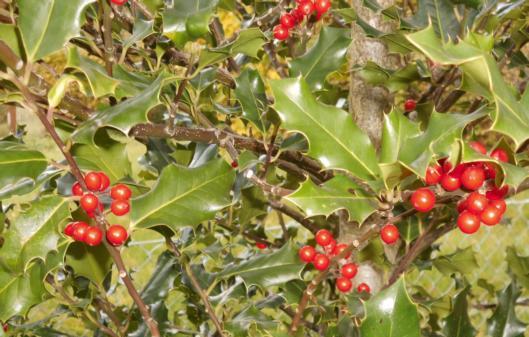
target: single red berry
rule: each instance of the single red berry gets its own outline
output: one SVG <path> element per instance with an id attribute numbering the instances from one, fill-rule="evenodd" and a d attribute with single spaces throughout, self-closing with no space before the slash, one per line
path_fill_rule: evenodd
<path id="1" fill-rule="evenodd" d="M 293 15 L 289 13 L 286 13 L 281 16 L 280 21 L 281 25 L 286 28 L 289 29 L 293 28 L 296 24 L 296 19 Z"/>
<path id="2" fill-rule="evenodd" d="M 326 255 L 319 253 L 317 254 L 316 254 L 312 262 L 315 268 L 318 270 L 322 271 L 327 269 L 330 263 L 330 260 Z"/>
<path id="3" fill-rule="evenodd" d="M 396 242 L 399 238 L 399 231 L 397 227 L 395 225 L 391 224 L 386 224 L 382 229 L 380 233 L 381 238 L 384 243 L 388 244 L 392 244 Z"/>
<path id="4" fill-rule="evenodd" d="M 429 166 L 426 171 L 425 180 L 426 184 L 429 185 L 435 185 L 439 183 L 441 179 L 443 172 L 441 166 L 437 165 L 433 165 L 435 166 Z"/>
<path id="5" fill-rule="evenodd" d="M 275 38 L 280 41 L 286 40 L 289 36 L 290 34 L 288 28 L 287 28 L 282 25 L 278 25 L 274 27 L 273 32 Z"/>
<path id="6" fill-rule="evenodd" d="M 113 4 L 120 5 L 120 6 L 125 4 L 128 1 L 126 0 L 111 0 L 111 1 Z"/>
<path id="7" fill-rule="evenodd" d="M 505 213 L 507 207 L 506 204 L 505 200 L 501 199 L 497 199 L 499 200 L 492 200 L 489 202 L 489 206 L 492 206 L 499 210 L 502 215 Z"/>
<path id="8" fill-rule="evenodd" d="M 90 246 L 98 246 L 101 242 L 103 237 L 103 233 L 101 229 L 97 227 L 91 226 L 89 227 L 88 227 L 87 231 L 84 237 L 84 242 Z"/>
<path id="9" fill-rule="evenodd" d="M 487 198 L 482 194 L 478 192 L 474 192 L 470 193 L 466 200 L 467 200 L 467 210 L 472 213 L 479 215 L 488 205 L 489 202 Z"/>
<path id="10" fill-rule="evenodd" d="M 74 226 L 74 230 L 72 234 L 72 238 L 76 241 L 84 241 L 84 239 L 89 228 L 89 226 L 86 222 L 78 221 L 80 222 L 76 222 Z"/>
<path id="11" fill-rule="evenodd" d="M 330 8 L 331 7 L 331 3 L 330 0 L 317 0 L 314 2 L 314 6 L 319 15 L 327 12 Z"/>
<path id="12" fill-rule="evenodd" d="M 340 277 L 336 279 L 336 287 L 337 287 L 339 291 L 344 292 L 344 293 L 350 291 L 352 287 L 352 283 L 351 280 L 345 277 Z"/>
<path id="13" fill-rule="evenodd" d="M 340 255 L 341 253 L 347 249 L 348 245 L 343 243 L 340 243 L 335 246 L 333 253 L 334 256 Z M 348 252 L 343 258 L 347 259 L 351 256 L 351 252 Z"/>
<path id="14" fill-rule="evenodd" d="M 265 249 L 269 246 L 265 243 L 261 242 L 256 242 L 256 247 L 261 250 Z"/>
<path id="15" fill-rule="evenodd" d="M 506 196 L 509 191 L 509 186 L 507 185 L 502 186 L 504 187 L 499 188 L 495 185 L 493 188 L 486 192 L 486 197 L 490 200 L 498 200 L 502 199 Z"/>
<path id="16" fill-rule="evenodd" d="M 407 99 L 404 104 L 404 108 L 406 112 L 410 112 L 416 109 L 416 105 L 417 105 L 415 100 L 413 99 Z"/>
<path id="17" fill-rule="evenodd" d="M 485 180 L 485 170 L 481 167 L 467 167 L 461 176 L 461 184 L 465 189 L 473 191 L 476 190 L 482 186 Z"/>
<path id="18" fill-rule="evenodd" d="M 79 182 L 75 182 L 72 186 L 71 191 L 72 191 L 72 195 L 77 196 L 82 196 L 83 194 L 84 193 L 80 183 Z"/>
<path id="19" fill-rule="evenodd" d="M 356 264 L 354 263 L 346 263 L 348 264 L 344 264 L 341 269 L 341 275 L 346 278 L 351 279 L 355 277 L 358 271 L 358 268 Z"/>
<path id="20" fill-rule="evenodd" d="M 371 291 L 369 286 L 365 283 L 360 283 L 357 288 L 357 291 L 360 293 L 364 292 L 366 293 L 370 293 L 370 291 Z"/>
<path id="21" fill-rule="evenodd" d="M 93 212 L 95 211 L 99 204 L 99 200 L 98 197 L 91 193 L 87 193 L 82 196 L 80 200 L 81 207 L 88 213 Z"/>
<path id="22" fill-rule="evenodd" d="M 130 205 L 128 201 L 120 200 L 114 200 L 111 204 L 111 212 L 116 215 L 118 216 L 122 216 L 130 212 Z"/>
<path id="23" fill-rule="evenodd" d="M 488 179 L 495 179 L 497 172 L 495 164 L 489 162 L 485 162 L 483 163 L 486 175 Z"/>
<path id="24" fill-rule="evenodd" d="M 75 230 L 75 228 L 76 222 L 71 223 L 67 224 L 63 231 L 66 236 L 72 237 Z"/>
<path id="25" fill-rule="evenodd" d="M 312 262 L 316 254 L 316 249 L 315 251 L 314 247 L 306 245 L 307 246 L 302 247 L 298 252 L 298 254 L 301 260 L 306 263 Z"/>
<path id="26" fill-rule="evenodd" d="M 509 157 L 506 151 L 502 149 L 495 149 L 491 154 L 490 156 L 498 161 L 503 162 L 509 162 Z"/>
<path id="27" fill-rule="evenodd" d="M 103 172 L 98 172 L 99 175 L 101 180 L 101 185 L 99 191 L 104 192 L 102 191 L 106 191 L 110 185 L 110 180 L 108 176 Z"/>
<path id="28" fill-rule="evenodd" d="M 447 191 L 451 192 L 456 190 L 460 188 L 461 186 L 461 182 L 459 178 L 454 176 L 450 173 L 445 173 L 442 177 L 440 183 L 444 190 Z"/>
<path id="29" fill-rule="evenodd" d="M 479 229 L 480 225 L 480 220 L 477 215 L 474 214 L 468 211 L 464 211 L 458 216 L 457 223 L 457 224 L 460 229 L 463 233 L 470 234 L 474 233 Z"/>
<path id="30" fill-rule="evenodd" d="M 235 169 L 238 168 L 239 165 L 237 161 L 232 161 L 231 163 L 231 167 Z"/>
<path id="31" fill-rule="evenodd" d="M 119 246 L 123 244 L 128 238 L 128 234 L 125 228 L 120 225 L 111 225 L 107 230 L 106 234 L 106 238 L 109 243 L 114 246 Z"/>
<path id="32" fill-rule="evenodd" d="M 321 229 L 316 233 L 315 238 L 317 244 L 323 247 L 326 246 L 331 243 L 332 240 L 334 239 L 332 233 L 329 231 L 325 229 Z"/>
<path id="33" fill-rule="evenodd" d="M 486 146 L 481 143 L 482 142 L 476 141 L 471 141 L 470 143 L 469 141 L 469 146 L 477 152 L 485 155 L 487 152 Z"/>
<path id="34" fill-rule="evenodd" d="M 129 187 L 123 184 L 118 184 L 114 186 L 113 186 L 110 193 L 112 199 L 117 200 L 127 200 L 131 198 L 132 193 Z"/>
<path id="35" fill-rule="evenodd" d="M 412 194 L 411 199 L 412 206 L 419 212 L 428 212 L 434 207 L 436 199 L 435 195 L 430 189 L 426 188 L 419 188 Z"/>
<path id="36" fill-rule="evenodd" d="M 480 219 L 484 224 L 489 226 L 493 226 L 499 223 L 501 219 L 502 215 L 501 211 L 497 208 L 491 205 L 488 205 L 483 211 L 480 215 Z"/>
<path id="37" fill-rule="evenodd" d="M 311 16 L 314 11 L 315 10 L 313 2 L 309 0 L 306 0 L 299 4 L 298 7 L 301 13 L 303 13 L 304 16 Z"/>
<path id="38" fill-rule="evenodd" d="M 90 172 L 85 176 L 84 180 L 87 187 L 90 191 L 99 191 L 101 186 L 101 177 L 98 172 Z"/>
<path id="39" fill-rule="evenodd" d="M 7 333 L 8 331 L 9 326 L 8 325 L 6 322 L 4 325 L 3 323 L 3 331 Z"/>

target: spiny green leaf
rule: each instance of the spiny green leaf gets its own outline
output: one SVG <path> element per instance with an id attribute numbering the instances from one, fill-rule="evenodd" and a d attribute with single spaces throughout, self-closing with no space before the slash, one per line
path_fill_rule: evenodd
<path id="1" fill-rule="evenodd" d="M 487 320 L 488 324 L 488 335 L 492 337 L 523 337 L 527 326 L 516 317 L 515 310 L 516 301 L 520 295 L 520 291 L 515 282 L 513 281 L 510 285 L 500 292 L 498 294 L 498 303 L 496 309 L 491 317 Z"/>
<path id="2" fill-rule="evenodd" d="M 411 300 L 405 288 L 405 283 L 401 277 L 395 284 L 375 295 L 365 303 L 365 309 L 366 315 L 360 327 L 362 336 L 365 337 L 420 337 L 421 335 L 417 307 Z"/>
<path id="3" fill-rule="evenodd" d="M 13 220 L 10 230 L 7 231 L 4 244 L 0 250 L 0 262 L 9 270 L 20 273 L 24 272 L 30 262 L 36 259 L 44 260 L 49 253 L 57 250 L 57 245 L 60 237 L 59 232 L 59 224 L 63 222 L 70 214 L 68 205 L 69 199 L 58 196 L 48 196 L 32 203 L 30 209 L 21 214 Z"/>
<path id="4" fill-rule="evenodd" d="M 349 114 L 342 110 L 335 107 L 322 104 L 313 96 L 308 85 L 302 78 L 271 81 L 271 86 L 275 99 L 275 107 L 287 129 L 303 133 L 307 138 L 310 144 L 308 154 L 321 162 L 325 168 L 347 170 L 359 178 L 367 180 L 375 180 L 380 174 L 374 148 L 367 135 L 358 128 Z"/>
<path id="5" fill-rule="evenodd" d="M 346 209 L 349 214 L 349 218 L 360 223 L 361 223 L 371 214 L 376 210 L 376 202 L 374 198 L 365 195 L 357 185 L 348 178 L 343 176 L 338 175 L 326 182 L 321 186 L 316 185 L 309 179 L 302 184 L 298 190 L 286 197 L 286 198 L 294 203 L 303 210 L 307 216 L 323 215 L 327 216 L 340 209 Z"/>
<path id="6" fill-rule="evenodd" d="M 111 270 L 112 260 L 104 245 L 95 246 L 93 247 L 89 246 L 83 242 L 73 242 L 70 246 L 67 252 L 65 263 L 69 266 L 72 267 L 76 276 L 82 276 L 92 281 L 97 285 L 101 285 L 106 276 Z"/>
<path id="7" fill-rule="evenodd" d="M 418 12 L 407 22 L 416 27 L 423 28 L 428 26 L 431 24 L 436 33 L 445 40 L 454 39 L 457 37 L 460 30 L 460 26 L 455 13 L 455 6 L 448 0 L 418 0 Z"/>
<path id="8" fill-rule="evenodd" d="M 472 337 L 476 336 L 476 331 L 472 325 L 468 313 L 468 303 L 467 298 L 469 291 L 468 287 L 458 293 L 453 299 L 452 306 L 452 310 L 450 314 L 446 317 L 445 321 L 445 325 L 443 331 L 446 336 L 455 337 Z"/>
<path id="9" fill-rule="evenodd" d="M 312 90 L 322 90 L 326 77 L 331 73 L 339 69 L 342 64 L 344 63 L 348 48 L 351 42 L 351 33 L 350 29 L 336 28 L 326 26 L 321 31 L 319 35 L 318 40 L 314 46 L 303 55 L 295 59 L 291 63 L 290 75 L 294 77 L 302 74 L 304 78 Z"/>
<path id="10" fill-rule="evenodd" d="M 154 21 L 149 21 L 140 19 L 136 19 L 134 23 L 133 31 L 131 35 L 124 40 L 123 41 L 123 49 L 121 58 L 124 59 L 127 51 L 133 44 L 142 40 L 154 33 L 153 25 L 154 27 Z M 121 63 L 123 62 L 118 62 Z"/>
<path id="11" fill-rule="evenodd" d="M 461 250 L 459 248 L 455 253 L 448 255 L 444 255 L 437 258 L 432 261 L 434 266 L 440 271 L 448 275 L 455 272 L 459 272 L 464 275 L 470 273 L 479 267 L 472 246 Z"/>
<path id="12" fill-rule="evenodd" d="M 212 218 L 216 212 L 222 209 L 231 203 L 230 191 L 234 182 L 235 174 L 232 168 L 222 160 L 214 160 L 196 168 L 186 168 L 173 165 L 167 166 L 162 172 L 156 186 L 149 192 L 131 201 L 131 227 L 145 228 L 165 224 L 175 231 L 183 226 L 196 225 L 205 220 Z"/>
<path id="13" fill-rule="evenodd" d="M 221 272 L 217 274 L 217 278 L 225 279 L 233 276 L 237 276 L 242 278 L 247 286 L 256 285 L 266 288 L 275 285 L 282 284 L 295 279 L 300 279 L 300 274 L 304 267 L 304 264 L 300 262 L 296 248 L 291 244 L 285 244 L 281 249 L 269 254 L 263 254 L 253 258 L 245 262 L 228 267 Z"/>
<path id="14" fill-rule="evenodd" d="M 525 256 L 519 256 L 514 248 L 515 247 L 508 247 L 506 253 L 506 260 L 508 264 L 510 271 L 516 276 L 517 280 L 525 289 L 529 289 L 529 257 Z"/>
<path id="15" fill-rule="evenodd" d="M 265 86 L 257 70 L 246 68 L 239 76 L 236 80 L 236 85 L 235 94 L 242 107 L 243 117 L 256 126 L 260 131 L 264 131 L 268 128 L 268 124 L 265 120 L 263 114 L 266 112 L 268 103 L 265 90 Z"/>
<path id="16" fill-rule="evenodd" d="M 131 174 L 131 166 L 126 149 L 126 144 L 118 143 L 119 142 L 106 141 L 104 147 L 87 144 L 78 144 L 73 147 L 72 152 L 80 167 L 85 170 L 102 171 L 106 173 L 112 182 L 116 181 L 126 176 Z"/>
<path id="17" fill-rule="evenodd" d="M 17 2 L 19 10 L 18 21 L 18 25 L 22 39 L 25 48 L 28 61 L 32 62 L 40 59 L 64 47 L 70 39 L 79 35 L 82 20 L 81 16 L 85 7 L 95 0 L 21 0 Z"/>
<path id="18" fill-rule="evenodd" d="M 407 66 L 397 70 L 385 69 L 372 62 L 368 62 L 359 71 L 359 73 L 366 82 L 373 85 L 383 85 L 392 92 L 405 89 L 413 82 L 422 79 L 417 64 L 410 64 Z"/>
<path id="19" fill-rule="evenodd" d="M 248 336 L 248 330 L 253 326 L 258 327 L 262 329 L 268 330 L 276 328 L 278 324 L 278 321 L 274 320 L 270 317 L 266 315 L 262 312 L 252 305 L 246 308 L 237 314 L 229 320 L 226 325 L 226 329 L 231 332 L 235 336 Z"/>

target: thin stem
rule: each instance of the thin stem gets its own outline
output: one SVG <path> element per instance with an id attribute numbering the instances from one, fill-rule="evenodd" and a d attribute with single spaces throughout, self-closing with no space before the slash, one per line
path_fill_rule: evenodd
<path id="1" fill-rule="evenodd" d="M 109 76 L 112 76 L 113 71 L 112 69 L 114 61 L 114 50 L 112 36 L 112 14 L 110 6 L 107 2 L 107 0 L 100 0 L 100 5 L 102 6 L 103 14 L 103 24 L 101 30 L 103 34 L 104 48 L 104 54 L 105 68 Z"/>

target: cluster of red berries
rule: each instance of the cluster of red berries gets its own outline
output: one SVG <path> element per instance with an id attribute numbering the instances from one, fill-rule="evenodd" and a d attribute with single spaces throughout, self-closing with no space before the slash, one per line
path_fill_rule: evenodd
<path id="1" fill-rule="evenodd" d="M 300 23 L 306 18 L 309 19 L 314 13 L 317 20 L 318 20 L 328 11 L 331 6 L 330 0 L 296 0 L 297 6 L 288 13 L 283 14 L 280 18 L 280 24 L 274 27 L 273 32 L 276 39 L 281 41 L 287 39 L 290 35 L 290 30 Z"/>
<path id="2" fill-rule="evenodd" d="M 329 268 L 331 258 L 340 254 L 346 250 L 347 245 L 342 243 L 337 244 L 337 243 L 332 234 L 332 233 L 327 230 L 323 229 L 317 232 L 315 236 L 316 243 L 324 249 L 324 253 L 317 252 L 315 248 L 307 245 L 300 248 L 298 253 L 301 260 L 306 263 L 312 263 L 317 270 L 323 271 Z M 354 263 L 349 262 L 344 264 L 343 264 L 340 270 L 340 276 L 336 280 L 336 286 L 338 290 L 345 293 L 351 290 L 352 286 L 351 280 L 355 277 L 358 271 L 358 266 Z M 369 293 L 370 289 L 366 283 L 362 283 L 357 286 L 357 291 Z M 347 254 L 343 259 L 348 259 L 352 254 Z"/>
<path id="3" fill-rule="evenodd" d="M 97 210 L 103 213 L 104 209 L 103 205 L 99 200 L 98 195 L 106 193 L 110 186 L 110 181 L 107 175 L 102 172 L 89 172 L 84 178 L 85 185 L 90 192 L 85 193 L 80 183 L 77 182 L 72 185 L 72 195 L 81 197 L 80 202 L 81 207 L 91 218 L 95 217 Z M 103 231 L 98 227 L 89 225 L 85 222 L 81 221 L 77 221 L 68 224 L 64 229 L 64 233 L 77 241 L 84 242 L 91 246 L 96 246 L 100 244 L 103 238 Z M 111 212 L 118 216 L 126 215 L 130 210 L 130 205 L 129 201 L 132 194 L 131 190 L 124 184 L 117 184 L 111 188 L 109 193 L 112 201 L 110 208 Z M 128 234 L 125 228 L 120 225 L 112 225 L 107 229 L 106 234 L 107 241 L 111 244 L 117 246 L 121 245 L 128 239 Z"/>
<path id="4" fill-rule="evenodd" d="M 440 185 L 445 191 L 450 192 L 462 189 L 470 193 L 467 198 L 458 204 L 459 217 L 457 223 L 462 232 L 469 234 L 474 233 L 479 229 L 481 222 L 487 225 L 492 226 L 499 223 L 506 209 L 504 198 L 510 188 L 506 185 L 500 188 L 494 184 L 494 180 L 496 176 L 496 168 L 493 163 L 483 162 L 462 163 L 453 168 L 446 158 L 439 160 L 438 164 L 427 168 L 425 179 L 427 185 Z M 420 188 L 413 193 L 411 200 L 413 207 L 420 212 L 428 212 L 434 207 L 436 199 L 435 194 L 428 188 Z M 496 149 L 489 155 L 494 159 L 504 162 L 508 162 L 508 155 L 503 149 Z M 482 154 L 487 154 L 487 148 L 479 142 L 470 142 L 470 147 Z"/>

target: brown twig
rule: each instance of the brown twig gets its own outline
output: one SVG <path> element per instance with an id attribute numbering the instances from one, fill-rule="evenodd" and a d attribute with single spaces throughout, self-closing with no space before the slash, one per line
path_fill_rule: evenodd
<path id="1" fill-rule="evenodd" d="M 224 43 L 224 35 L 222 26 L 218 18 L 216 16 L 212 21 L 210 25 L 210 28 L 214 36 L 214 38 L 216 42 L 216 46 L 219 47 Z M 228 70 L 238 72 L 240 71 L 239 66 L 234 59 L 231 56 L 227 58 L 228 62 Z"/>
<path id="2" fill-rule="evenodd" d="M 110 6 L 107 0 L 100 0 L 100 5 L 102 6 L 103 16 L 103 23 L 101 27 L 101 30 L 103 34 L 104 48 L 104 54 L 105 68 L 109 76 L 112 76 L 113 70 L 113 64 L 115 60 L 114 55 L 114 51 L 112 35 L 112 21 L 111 14 L 112 14 Z"/>
<path id="3" fill-rule="evenodd" d="M 142 2 L 137 0 L 132 0 L 132 3 L 136 6 L 136 10 L 137 8 L 147 20 L 154 20 L 154 16 Z"/>
<path id="4" fill-rule="evenodd" d="M 288 216 L 296 221 L 306 228 L 314 234 L 319 230 L 316 224 L 309 220 L 305 218 L 303 214 L 284 204 L 278 201 L 274 200 L 270 200 L 269 203 L 270 207 Z"/>
<path id="5" fill-rule="evenodd" d="M 280 76 L 282 78 L 288 77 L 288 73 L 285 67 L 280 62 L 278 59 L 273 42 L 269 42 L 264 45 L 264 49 L 268 56 L 272 65 L 272 66 L 277 72 Z"/>

